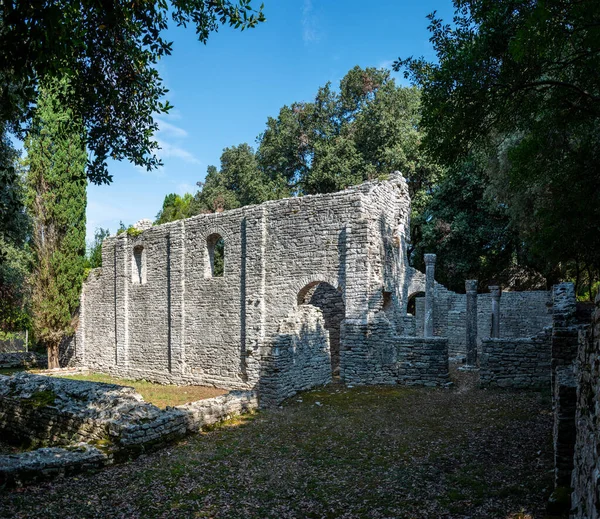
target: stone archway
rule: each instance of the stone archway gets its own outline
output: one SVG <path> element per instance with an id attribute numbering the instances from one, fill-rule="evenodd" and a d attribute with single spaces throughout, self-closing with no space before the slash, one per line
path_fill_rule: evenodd
<path id="1" fill-rule="evenodd" d="M 416 299 L 425 296 L 425 292 L 423 291 L 419 291 L 410 295 L 407 300 L 407 314 L 409 314 L 413 316 L 416 316 Z"/>
<path id="2" fill-rule="evenodd" d="M 329 343 L 331 355 L 331 366 L 333 376 L 339 376 L 340 372 L 340 335 L 341 323 L 345 317 L 345 304 L 341 292 L 329 283 L 321 281 L 314 281 L 304 286 L 299 292 L 297 301 L 298 305 L 308 304 L 317 307 L 322 311 L 326 329 L 329 331 Z"/>

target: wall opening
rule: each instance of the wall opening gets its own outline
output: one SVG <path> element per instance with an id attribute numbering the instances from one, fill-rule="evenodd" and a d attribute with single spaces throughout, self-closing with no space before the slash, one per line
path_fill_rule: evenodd
<path id="1" fill-rule="evenodd" d="M 407 304 L 407 314 L 409 314 L 415 316 L 416 314 L 416 299 L 420 297 L 424 297 L 425 296 L 425 292 L 420 291 L 422 292 L 417 292 L 409 296 Z"/>
<path id="2" fill-rule="evenodd" d="M 382 309 L 385 313 L 389 315 L 392 311 L 393 309 L 393 305 L 392 292 L 383 290 L 385 291 L 382 291 Z"/>
<path id="3" fill-rule="evenodd" d="M 339 376 L 340 372 L 340 335 L 341 323 L 345 317 L 345 304 L 340 291 L 339 291 L 329 283 L 316 281 L 308 284 L 298 294 L 298 305 L 306 304 L 318 307 L 322 311 L 326 328 L 329 333 L 329 343 L 331 355 L 331 366 L 333 376 Z"/>
<path id="4" fill-rule="evenodd" d="M 218 233 L 214 233 L 207 237 L 207 243 L 208 259 L 206 271 L 206 277 L 221 277 L 224 275 L 225 261 L 225 243 L 222 237 Z"/>
<path id="5" fill-rule="evenodd" d="M 143 246 L 138 245 L 133 248 L 132 267 L 132 283 L 137 284 L 142 284 L 146 283 L 146 256 L 145 251 Z"/>

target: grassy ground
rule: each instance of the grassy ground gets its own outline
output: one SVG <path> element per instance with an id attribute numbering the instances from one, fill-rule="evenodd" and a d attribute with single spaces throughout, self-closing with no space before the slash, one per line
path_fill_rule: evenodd
<path id="1" fill-rule="evenodd" d="M 66 375 L 61 378 L 99 382 L 130 386 L 134 388 L 143 397 L 145 401 L 153 404 L 160 408 L 164 408 L 167 406 L 175 406 L 204 399 L 215 397 L 226 393 L 228 391 L 211 387 L 199 386 L 183 386 L 163 385 L 145 381 L 137 381 L 112 377 L 108 375 L 92 373 L 87 375 Z M 11 375 L 17 372 L 24 371 L 24 368 L 0 368 L 0 375 Z"/>
<path id="2" fill-rule="evenodd" d="M 469 385 L 450 390 L 374 387 L 346 388 L 334 385 L 295 397 L 281 407 L 236 420 L 124 465 L 19 491 L 0 493 L 0 517 L 31 518 L 308 518 L 540 518 L 552 484 L 551 414 L 549 396 L 541 394 L 481 391 Z"/>
<path id="3" fill-rule="evenodd" d="M 145 401 L 153 404 L 160 408 L 179 405 L 186 403 L 218 396 L 226 393 L 228 391 L 211 387 L 199 386 L 185 386 L 163 385 L 145 381 L 137 381 L 117 378 L 102 374 L 94 374 L 63 376 L 62 378 L 108 383 L 129 386 L 133 387 L 143 397 Z"/>
<path id="4" fill-rule="evenodd" d="M 14 374 L 18 372 L 25 371 L 25 368 L 0 368 L 0 375 L 9 376 Z"/>

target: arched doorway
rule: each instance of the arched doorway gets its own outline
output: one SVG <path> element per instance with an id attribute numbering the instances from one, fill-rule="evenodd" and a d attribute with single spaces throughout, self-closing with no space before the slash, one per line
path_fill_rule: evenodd
<path id="1" fill-rule="evenodd" d="M 413 316 L 416 316 L 416 299 L 425 296 L 425 292 L 419 291 L 421 292 L 412 293 L 414 294 L 410 295 L 407 301 L 407 314 L 409 314 Z"/>
<path id="2" fill-rule="evenodd" d="M 331 355 L 331 364 L 333 376 L 339 376 L 340 372 L 340 333 L 341 323 L 345 317 L 345 304 L 341 292 L 330 284 L 326 282 L 315 281 L 307 285 L 298 292 L 298 305 L 308 304 L 317 307 L 322 311 L 325 323 L 325 326 L 329 333 L 329 343 Z"/>

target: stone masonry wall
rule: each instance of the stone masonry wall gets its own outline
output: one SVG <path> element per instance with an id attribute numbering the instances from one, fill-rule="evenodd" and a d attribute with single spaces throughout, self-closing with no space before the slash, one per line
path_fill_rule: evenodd
<path id="1" fill-rule="evenodd" d="M 550 389 L 551 379 L 550 373 L 551 359 L 551 346 L 549 334 L 543 333 L 535 337 L 529 338 L 496 339 L 490 338 L 482 340 L 482 352 L 480 360 L 480 387 L 525 388 Z"/>
<path id="2" fill-rule="evenodd" d="M 33 446 L 59 446 L 83 441 L 90 443 L 107 441 L 111 444 L 122 447 L 151 442 L 155 440 L 166 441 L 168 437 L 177 437 L 186 431 L 185 414 L 180 411 L 163 412 L 151 404 L 145 403 L 139 394 L 129 387 L 64 379 L 20 373 L 10 377 L 0 377 L 0 430 L 4 438 L 22 442 L 26 440 Z"/>
<path id="3" fill-rule="evenodd" d="M 346 366 L 343 379 L 346 383 L 395 384 L 437 386 L 446 384 L 449 380 L 447 339 L 441 337 L 425 338 L 393 335 L 390 331 L 391 324 L 384 319 L 366 324 L 346 321 L 342 324 L 346 340 L 346 346 L 342 351 L 342 365 Z"/>
<path id="4" fill-rule="evenodd" d="M 555 478 L 555 487 L 570 487 L 573 468 L 574 451 L 576 436 L 575 420 L 577 396 L 577 387 L 572 366 L 557 368 L 554 385 L 553 398 L 554 414 L 553 435 Z"/>
<path id="5" fill-rule="evenodd" d="M 0 377 L 0 436 L 3 440 L 31 446 L 51 446 L 14 455 L 0 456 L 0 485 L 18 485 L 100 467 L 119 459 L 126 459 L 140 452 L 160 446 L 184 435 L 233 415 L 247 412 L 258 407 L 257 393 L 248 391 L 233 391 L 217 397 L 162 410 L 146 402 L 130 387 L 20 373 L 11 377 Z"/>
<path id="6" fill-rule="evenodd" d="M 328 333 L 326 329 L 322 311 L 317 307 L 310 305 L 301 305 L 281 325 L 278 336 L 269 355 L 263 359 L 263 371 L 260 384 L 260 400 L 261 406 L 274 405 L 302 390 L 329 383 L 332 379 L 331 356 L 329 349 Z"/>
<path id="7" fill-rule="evenodd" d="M 533 336 L 552 325 L 551 293 L 547 291 L 531 291 L 527 292 L 503 292 L 500 302 L 500 338 L 520 338 Z M 449 354 L 453 357 L 466 354 L 466 295 L 452 292 L 436 283 L 435 292 L 434 321 L 434 335 L 448 337 Z M 477 299 L 477 325 L 479 353 L 481 353 L 481 341 L 491 336 L 491 295 L 487 293 L 480 293 Z M 417 336 L 423 336 L 423 324 L 424 298 L 420 297 L 416 302 L 415 332 Z"/>
<path id="8" fill-rule="evenodd" d="M 576 426 L 576 439 L 574 455 L 574 468 L 571 483 L 573 489 L 571 518 L 576 519 L 598 519 L 600 515 L 600 430 L 598 426 L 598 422 L 600 415 L 600 294 L 596 299 L 596 308 L 593 314 L 590 327 L 580 329 L 579 346 L 576 363 L 577 397 L 577 408 L 575 420 Z"/>
<path id="9" fill-rule="evenodd" d="M 73 364 L 124 377 L 143 378 L 163 383 L 206 384 L 226 388 L 250 389 L 259 387 L 265 370 L 262 361 L 272 358 L 272 351 L 280 346 L 280 326 L 297 309 L 299 292 L 316 283 L 328 283 L 340 295 L 346 320 L 364 323 L 376 322 L 383 313 L 389 325 L 381 331 L 397 334 L 406 291 L 401 284 L 412 283 L 420 276 L 408 267 L 404 251 L 409 230 L 410 199 L 405 181 L 398 175 L 385 182 L 370 182 L 336 193 L 280 200 L 220 213 L 208 214 L 150 228 L 135 237 L 126 233 L 106 239 L 103 245 L 103 268 L 92 271 L 84 286 L 78 330 L 74 341 Z M 223 238 L 225 244 L 223 276 L 213 276 L 211 269 L 211 239 L 216 233 Z M 335 326 L 329 326 L 334 347 L 337 340 Z M 341 348 L 346 342 L 340 329 Z M 341 361 L 340 373 L 343 378 L 344 365 Z"/>
<path id="10" fill-rule="evenodd" d="M 309 289 L 299 303 L 315 306 L 322 311 L 324 320 L 324 325 L 329 333 L 329 344 L 331 355 L 331 361 L 332 371 L 335 375 L 339 375 L 340 367 L 340 341 L 341 323 L 345 316 L 345 306 L 340 292 L 330 285 L 326 283 L 318 283 Z"/>

